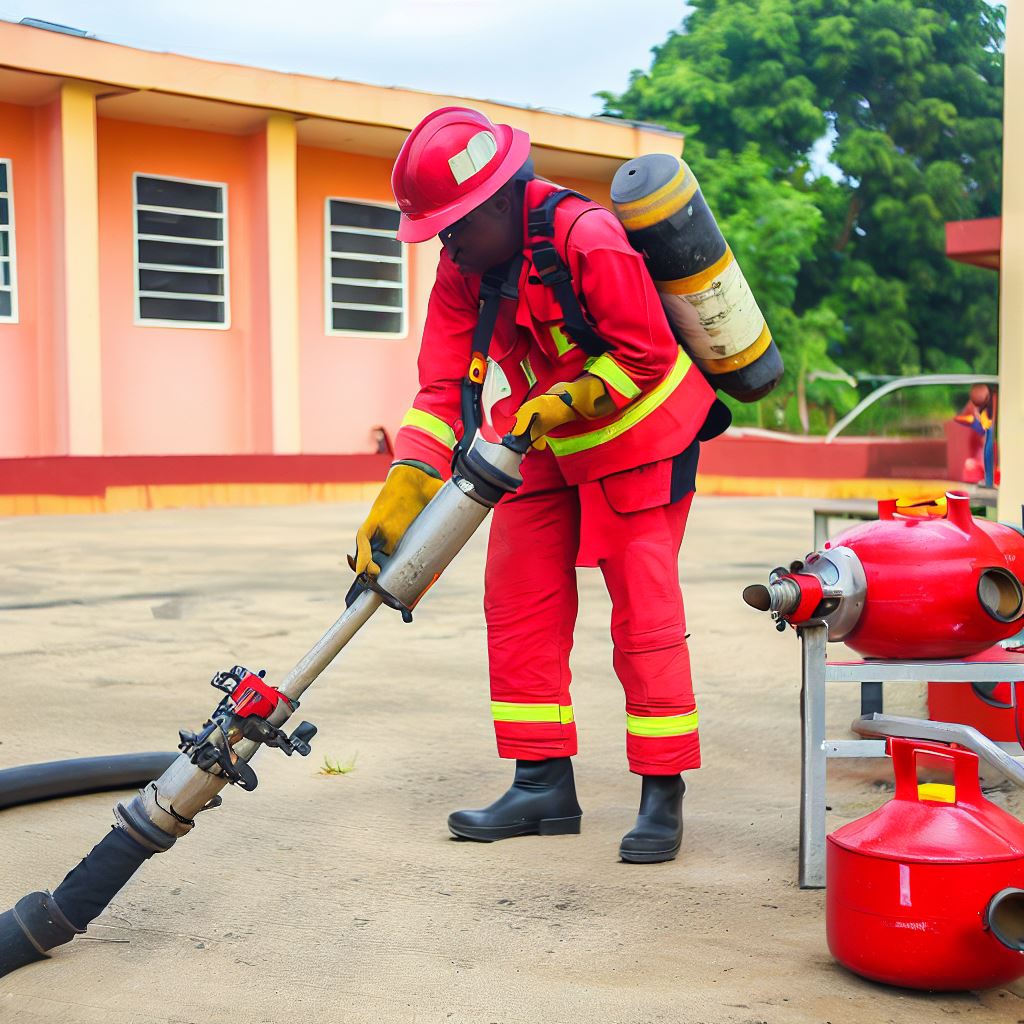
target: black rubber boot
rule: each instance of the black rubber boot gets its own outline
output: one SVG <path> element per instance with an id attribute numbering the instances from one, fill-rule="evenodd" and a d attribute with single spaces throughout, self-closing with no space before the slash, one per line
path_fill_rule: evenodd
<path id="1" fill-rule="evenodd" d="M 514 780 L 510 789 L 491 805 L 480 810 L 459 810 L 448 816 L 448 828 L 458 838 L 487 842 L 523 835 L 558 835 L 579 833 L 582 812 L 576 797 L 571 759 L 564 757 L 534 761 L 517 760 Z"/>
<path id="2" fill-rule="evenodd" d="M 643 776 L 642 781 L 642 791 L 639 811 L 635 827 L 623 837 L 619 851 L 620 858 L 624 861 L 636 863 L 649 863 L 673 860 L 680 849 L 683 833 L 682 802 L 686 787 L 681 775 L 666 776 Z"/>

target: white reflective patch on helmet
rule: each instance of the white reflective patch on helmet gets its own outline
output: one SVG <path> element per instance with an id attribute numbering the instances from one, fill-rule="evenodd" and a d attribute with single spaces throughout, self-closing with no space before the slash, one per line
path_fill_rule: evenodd
<path id="1" fill-rule="evenodd" d="M 498 151 L 496 139 L 491 132 L 484 130 L 479 132 L 470 139 L 466 148 L 450 158 L 448 162 L 456 183 L 460 185 L 486 166 Z"/>

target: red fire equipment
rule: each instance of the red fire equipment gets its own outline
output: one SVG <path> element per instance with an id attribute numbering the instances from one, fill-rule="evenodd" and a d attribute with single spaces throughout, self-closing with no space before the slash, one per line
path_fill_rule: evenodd
<path id="1" fill-rule="evenodd" d="M 935 507 L 898 506 L 895 500 L 879 501 L 879 520 L 855 526 L 825 544 L 824 549 L 771 574 L 768 586 L 754 585 L 744 590 L 744 599 L 759 610 L 771 611 L 781 627 L 817 622 L 828 625 L 830 640 L 842 640 L 862 657 L 896 659 L 963 658 L 979 653 L 1019 631 L 1024 610 L 1024 536 L 1014 528 L 971 517 L 967 494 L 951 491 Z"/>
<path id="2" fill-rule="evenodd" d="M 933 683 L 928 684 L 928 712 L 930 720 L 962 723 L 973 727 L 992 740 L 1004 743 L 1017 743 L 1024 734 L 1024 683 L 999 682 L 995 683 L 968 682 L 960 683 Z M 1024 652 L 1024 647 L 1003 647 L 998 645 L 966 660 L 998 661 L 1009 660 Z"/>
<path id="3" fill-rule="evenodd" d="M 887 741 L 896 781 L 894 798 L 877 810 L 828 836 L 827 863 L 826 929 L 829 946 L 836 959 L 850 970 L 874 980 L 906 987 L 934 990 L 966 990 L 1007 984 L 1024 975 L 1024 862 L 1024 825 L 981 795 L 977 754 L 954 746 L 893 737 Z M 950 769 L 953 785 L 918 783 L 918 762 Z"/>

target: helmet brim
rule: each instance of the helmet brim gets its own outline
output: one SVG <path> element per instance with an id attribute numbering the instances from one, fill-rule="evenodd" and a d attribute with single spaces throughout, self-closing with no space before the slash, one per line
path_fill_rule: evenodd
<path id="1" fill-rule="evenodd" d="M 427 214 L 412 216 L 402 213 L 396 238 L 402 242 L 417 243 L 431 239 L 495 195 L 506 184 L 513 178 L 530 156 L 530 140 L 528 134 L 522 130 L 507 126 L 496 126 L 500 128 L 507 127 L 512 134 L 509 147 L 499 165 L 478 186 L 455 202 Z"/>

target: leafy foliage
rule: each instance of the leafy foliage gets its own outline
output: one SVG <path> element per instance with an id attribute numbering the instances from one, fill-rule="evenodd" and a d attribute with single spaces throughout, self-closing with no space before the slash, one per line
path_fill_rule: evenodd
<path id="1" fill-rule="evenodd" d="M 950 261 L 945 253 L 945 221 L 997 215 L 1000 207 L 1004 11 L 982 0 L 695 0 L 679 31 L 655 48 L 651 69 L 634 73 L 624 94 L 601 93 L 608 114 L 658 123 L 686 133 L 686 156 L 754 290 L 787 362 L 787 375 L 775 394 L 757 408 L 740 410 L 742 417 L 792 429 L 820 429 L 855 402 L 854 389 L 826 378 L 839 370 L 888 374 L 964 370 L 995 372 L 998 275 Z"/>

